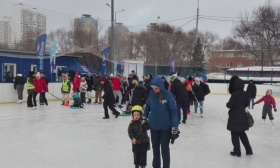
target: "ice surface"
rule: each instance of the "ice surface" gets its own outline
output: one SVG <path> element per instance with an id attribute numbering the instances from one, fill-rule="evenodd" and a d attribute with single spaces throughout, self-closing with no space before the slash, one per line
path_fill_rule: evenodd
<path id="1" fill-rule="evenodd" d="M 50 102 L 50 109 L 47 109 L 43 106 L 39 106 L 37 110 L 28 109 L 25 104 L 18 105 L 16 104 L 0 105 L 0 167 L 7 168 L 113 168 L 130 168 L 134 167 L 130 140 L 127 133 L 127 128 L 130 121 L 131 117 L 120 117 L 116 119 L 111 115 L 109 120 L 103 120 L 103 109 L 101 105 L 87 105 L 85 109 L 71 109 L 61 106 L 59 102 Z M 218 95 L 209 95 L 206 99 L 204 109 L 204 118 L 198 118 L 191 115 L 188 116 L 187 124 L 181 124 L 179 128 L 181 132 L 180 136 L 171 147 L 171 168 L 186 168 L 184 167 L 196 168 L 280 168 L 280 108 L 278 113 L 273 112 L 275 119 L 275 123 L 273 126 L 268 119 L 265 124 L 261 124 L 261 116 L 262 104 L 256 105 L 254 110 L 250 110 L 255 120 L 255 125 L 247 133 L 253 149 L 254 156 L 246 156 L 243 145 L 242 148 L 242 158 L 231 157 L 229 153 L 232 149 L 230 133 L 226 128 L 228 114 L 225 105 L 230 96 Z M 148 168 L 152 168 L 152 149 L 148 153 Z M 278 97 L 275 102 L 280 103 Z"/>

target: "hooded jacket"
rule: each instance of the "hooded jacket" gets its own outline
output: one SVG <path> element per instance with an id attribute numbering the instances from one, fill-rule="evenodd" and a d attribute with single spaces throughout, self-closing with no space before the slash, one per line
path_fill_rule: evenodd
<path id="1" fill-rule="evenodd" d="M 189 99 L 187 91 L 185 86 L 180 80 L 176 78 L 173 82 L 170 90 L 173 95 L 174 95 L 176 99 L 176 103 L 179 104 L 185 103 L 190 101 L 189 100 Z"/>
<path id="2" fill-rule="evenodd" d="M 106 79 L 106 80 L 103 86 L 104 86 L 104 90 L 102 91 L 104 91 L 104 95 L 102 97 L 104 100 L 104 104 L 114 104 L 115 102 L 115 98 L 113 92 L 113 90 L 110 82 L 108 82 L 110 81 Z"/>
<path id="3" fill-rule="evenodd" d="M 250 98 L 255 98 L 256 96 L 257 90 L 256 86 L 253 82 L 253 80 L 251 80 L 249 81 L 253 83 L 252 84 L 250 83 L 247 87 L 246 91 L 248 94 Z"/>
<path id="4" fill-rule="evenodd" d="M 234 77 L 234 79 L 229 81 L 231 81 L 229 86 L 231 94 L 231 96 L 229 102 L 225 105 L 230 109 L 228 113 L 229 117 L 227 127 L 228 130 L 236 132 L 243 132 L 249 129 L 249 125 L 247 115 L 245 111 L 245 108 L 249 106 L 249 97 L 247 93 L 243 90 L 245 85 L 243 80 L 237 77 Z"/>
<path id="5" fill-rule="evenodd" d="M 16 89 L 16 86 L 19 85 L 24 85 L 25 84 L 25 80 L 22 75 L 23 74 L 17 74 L 17 76 L 15 78 L 14 85 L 14 89 Z"/>
<path id="6" fill-rule="evenodd" d="M 73 91 L 78 91 L 80 87 L 81 79 L 81 78 L 77 76 L 78 77 L 75 77 L 72 83 L 73 85 Z"/>
<path id="7" fill-rule="evenodd" d="M 161 78 L 157 76 L 151 81 L 151 85 L 154 85 L 160 88 L 162 96 L 162 100 L 159 99 L 160 96 L 153 91 L 150 92 L 148 99 L 146 103 L 146 109 L 145 107 L 144 117 L 149 118 L 150 128 L 154 130 L 165 130 L 170 129 L 173 127 L 178 127 L 178 120 L 177 109 L 175 103 L 174 97 L 173 97 L 172 93 L 171 93 L 165 89 L 164 84 Z"/>
<path id="8" fill-rule="evenodd" d="M 138 86 L 137 84 L 133 91 L 133 95 L 131 103 L 133 106 L 138 105 L 142 106 L 142 108 L 145 103 L 146 105 L 147 95 L 146 89 L 142 84 L 138 84 Z"/>
<path id="9" fill-rule="evenodd" d="M 47 92 L 48 92 L 48 87 L 44 79 L 42 78 L 38 79 L 34 79 L 33 82 L 35 89 L 34 87 L 34 92 L 40 93 Z"/>

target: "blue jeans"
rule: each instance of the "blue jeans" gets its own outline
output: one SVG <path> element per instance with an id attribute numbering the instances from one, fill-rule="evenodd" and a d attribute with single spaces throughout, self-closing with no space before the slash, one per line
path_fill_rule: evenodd
<path id="1" fill-rule="evenodd" d="M 170 141 L 171 129 L 163 130 L 154 130 L 152 129 L 150 130 L 151 134 L 151 139 L 153 151 L 153 168 L 161 168 L 161 163 L 160 152 L 161 154 L 162 152 L 163 168 L 170 168 L 170 152 L 169 145 Z M 161 152 L 160 151 L 160 146 L 161 148 Z"/>
<path id="2" fill-rule="evenodd" d="M 202 110 L 203 106 L 203 101 L 198 101 L 200 105 L 202 108 L 200 108 L 200 113 L 203 114 L 203 108 Z M 195 109 L 195 113 L 197 113 L 198 104 L 197 101 L 194 101 Z"/>
<path id="3" fill-rule="evenodd" d="M 254 97 L 250 97 L 249 100 L 250 100 L 249 103 L 249 109 L 250 107 L 251 101 L 252 103 L 252 109 L 253 107 L 255 97 L 254 99 Z"/>
<path id="4" fill-rule="evenodd" d="M 189 107 L 189 102 L 184 102 L 186 103 L 177 104 L 177 110 L 179 123 L 181 119 L 181 108 L 183 111 L 183 120 L 186 120 L 187 118 L 187 110 Z"/>

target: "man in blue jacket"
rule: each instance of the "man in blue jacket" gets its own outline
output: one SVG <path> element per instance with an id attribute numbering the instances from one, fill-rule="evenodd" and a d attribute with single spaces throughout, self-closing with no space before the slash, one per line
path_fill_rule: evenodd
<path id="1" fill-rule="evenodd" d="M 150 93 L 147 101 L 145 110 L 144 115 L 144 119 L 149 119 L 151 134 L 151 139 L 153 150 L 153 156 L 154 154 L 153 163 L 153 168 L 161 168 L 160 148 L 161 146 L 161 150 L 163 161 L 163 168 L 170 168 L 170 157 L 169 146 L 171 134 L 179 134 L 178 125 L 178 118 L 177 111 L 174 98 L 172 94 L 164 88 L 164 84 L 161 78 L 157 76 L 152 80 L 150 84 L 153 90 Z"/>

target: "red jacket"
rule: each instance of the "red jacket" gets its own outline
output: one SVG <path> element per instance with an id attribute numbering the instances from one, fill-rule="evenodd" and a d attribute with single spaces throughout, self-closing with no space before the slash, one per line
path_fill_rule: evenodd
<path id="1" fill-rule="evenodd" d="M 34 92 L 39 93 L 48 92 L 48 87 L 44 79 L 42 78 L 41 77 L 38 81 L 38 79 L 34 79 L 33 81 L 34 87 Z"/>
<path id="2" fill-rule="evenodd" d="M 119 77 L 114 77 L 113 80 L 112 87 L 113 85 L 113 90 L 116 91 L 120 91 L 121 89 L 121 82 Z"/>
<path id="3" fill-rule="evenodd" d="M 264 96 L 256 102 L 256 104 L 261 103 L 263 100 L 264 102 L 264 104 L 268 105 L 272 105 L 274 109 L 275 107 L 276 109 L 276 105 L 275 100 L 272 96 Z"/>
<path id="4" fill-rule="evenodd" d="M 73 85 L 73 91 L 75 91 L 79 90 L 81 81 L 81 78 L 79 77 L 75 77 L 72 83 Z"/>

